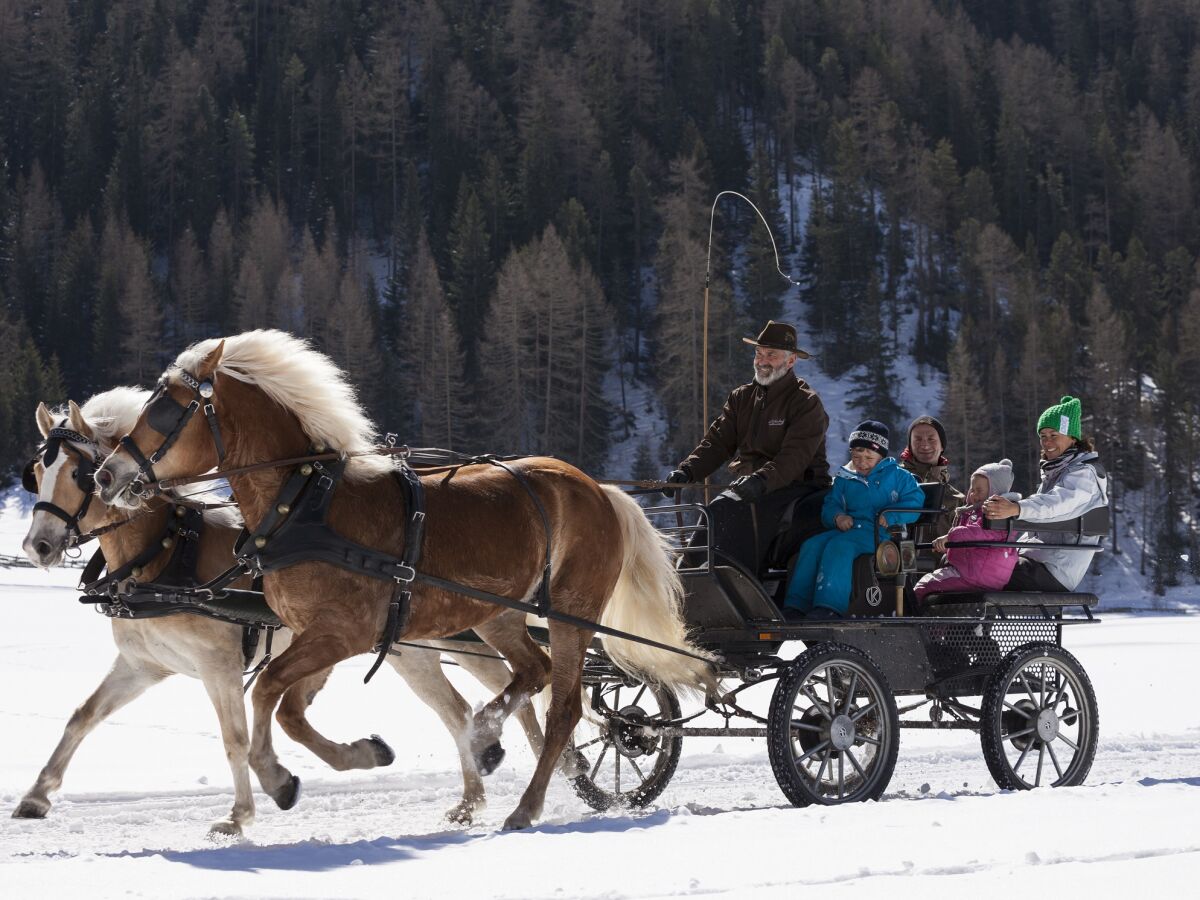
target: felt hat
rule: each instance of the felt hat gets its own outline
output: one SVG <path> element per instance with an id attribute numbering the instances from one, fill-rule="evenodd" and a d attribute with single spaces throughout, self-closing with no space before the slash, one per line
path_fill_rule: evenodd
<path id="1" fill-rule="evenodd" d="M 754 346 L 787 351 L 795 354 L 800 358 L 805 359 L 810 358 L 810 354 L 803 350 L 798 348 L 795 328 L 785 323 L 777 323 L 770 320 L 756 338 L 744 337 L 743 341 Z"/>

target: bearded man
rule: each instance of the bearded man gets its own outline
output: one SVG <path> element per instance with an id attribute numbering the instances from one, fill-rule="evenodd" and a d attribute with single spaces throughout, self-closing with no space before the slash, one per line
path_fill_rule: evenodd
<path id="1" fill-rule="evenodd" d="M 811 357 L 796 345 L 796 330 L 790 325 L 770 321 L 756 338 L 742 338 L 755 348 L 753 381 L 735 388 L 700 443 L 665 480 L 677 484 L 701 482 L 727 461 L 736 480 L 707 506 L 714 550 L 756 573 L 779 527 L 781 518 L 796 500 L 804 501 L 830 486 L 825 446 L 828 418 L 818 394 L 792 371 L 797 360 Z M 792 546 L 774 555 L 785 557 L 798 548 L 808 529 L 789 530 Z"/>

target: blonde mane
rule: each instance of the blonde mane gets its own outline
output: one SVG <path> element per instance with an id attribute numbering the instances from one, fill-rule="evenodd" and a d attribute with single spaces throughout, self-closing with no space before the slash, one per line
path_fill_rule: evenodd
<path id="1" fill-rule="evenodd" d="M 297 416 L 302 429 L 309 438 L 332 449 L 352 454 L 371 450 L 376 444 L 377 428 L 359 404 L 356 391 L 344 372 L 325 355 L 315 349 L 305 340 L 282 331 L 262 329 L 227 337 L 217 372 L 260 388 L 274 401 Z M 363 480 L 385 473 L 390 469 L 390 461 L 378 455 L 352 458 L 346 470 L 348 479 Z M 179 355 L 175 366 L 193 373 L 205 357 L 215 349 L 222 339 L 212 338 L 193 344 Z"/>

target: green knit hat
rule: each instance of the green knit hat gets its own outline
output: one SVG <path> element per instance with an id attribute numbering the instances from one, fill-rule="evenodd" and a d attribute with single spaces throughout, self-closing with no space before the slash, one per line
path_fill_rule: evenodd
<path id="1" fill-rule="evenodd" d="M 1043 428 L 1049 428 L 1076 439 L 1081 438 L 1081 404 L 1079 399 L 1068 396 L 1063 396 L 1059 404 L 1050 407 L 1043 412 L 1039 418 L 1036 431 L 1040 432 Z"/>

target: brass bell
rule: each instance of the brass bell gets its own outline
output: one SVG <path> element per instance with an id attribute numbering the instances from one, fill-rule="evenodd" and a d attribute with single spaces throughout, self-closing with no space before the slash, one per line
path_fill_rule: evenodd
<path id="1" fill-rule="evenodd" d="M 255 547 L 262 550 L 267 544 L 267 537 L 259 535 L 254 540 Z"/>
<path id="2" fill-rule="evenodd" d="M 287 516 L 290 512 L 290 506 L 286 504 L 282 503 L 277 506 L 277 513 L 281 516 Z"/>
<path id="3" fill-rule="evenodd" d="M 131 570 L 131 575 L 135 578 L 140 578 L 143 572 L 143 568 L 139 566 L 135 567 Z"/>
<path id="4" fill-rule="evenodd" d="M 176 517 L 183 517 L 186 513 L 186 507 L 180 505 L 175 507 L 174 513 Z"/>
<path id="5" fill-rule="evenodd" d="M 324 444 L 318 442 L 313 445 L 314 452 L 317 454 L 321 454 L 325 452 L 326 448 Z"/>
<path id="6" fill-rule="evenodd" d="M 312 474 L 313 469 L 312 465 L 305 463 L 300 468 L 300 474 L 307 477 Z"/>
<path id="7" fill-rule="evenodd" d="M 174 544 L 174 539 L 171 537 L 166 537 L 162 539 L 161 543 L 164 549 L 170 549 Z"/>

